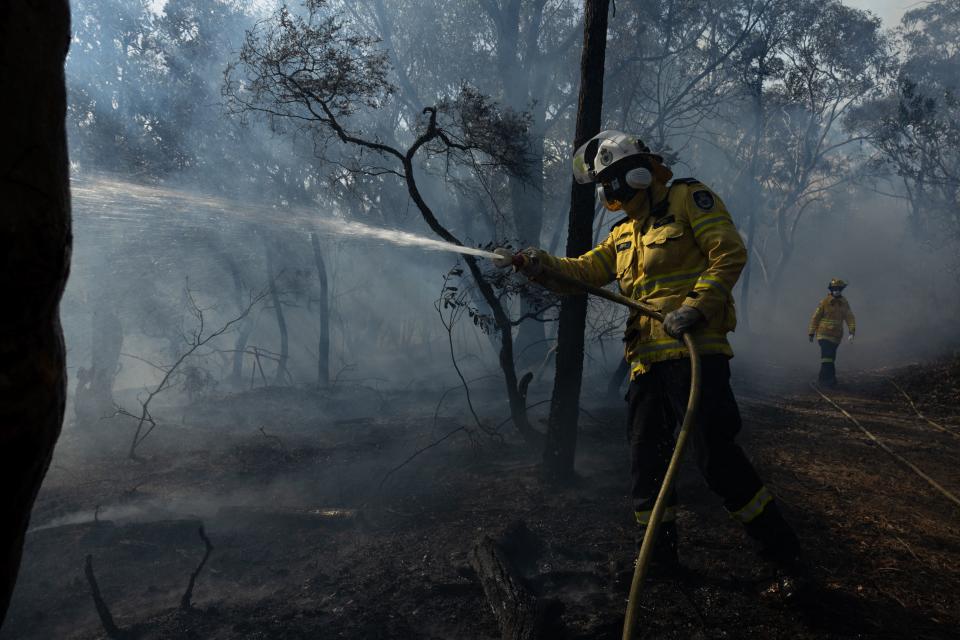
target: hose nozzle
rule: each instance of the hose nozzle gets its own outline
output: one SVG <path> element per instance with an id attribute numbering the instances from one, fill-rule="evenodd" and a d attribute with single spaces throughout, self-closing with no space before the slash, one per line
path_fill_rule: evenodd
<path id="1" fill-rule="evenodd" d="M 522 254 L 515 254 L 508 249 L 500 247 L 492 252 L 498 256 L 498 258 L 490 258 L 496 267 L 503 268 L 514 267 L 517 271 L 522 267 L 524 260 Z"/>

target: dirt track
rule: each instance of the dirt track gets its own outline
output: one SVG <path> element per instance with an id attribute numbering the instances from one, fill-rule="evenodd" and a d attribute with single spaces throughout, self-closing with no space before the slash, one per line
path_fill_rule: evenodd
<path id="1" fill-rule="evenodd" d="M 103 638 L 83 573 L 84 556 L 91 553 L 102 592 L 120 626 L 147 638 L 497 638 L 497 626 L 466 553 L 481 533 L 496 534 L 520 520 L 530 532 L 515 559 L 536 592 L 562 601 L 567 638 L 618 638 L 633 550 L 633 529 L 626 492 L 628 468 L 620 409 L 591 406 L 583 424 L 577 486 L 557 491 L 540 482 L 535 456 L 513 446 L 487 443 L 477 448 L 459 433 L 392 475 L 380 490 L 382 476 L 416 449 L 458 426 L 448 418 L 432 426 L 432 412 L 387 396 L 350 401 L 392 418 L 316 418 L 316 400 L 305 391 L 267 389 L 206 406 L 187 425 L 165 424 L 146 462 L 117 461 L 121 448 L 84 456 L 76 446 L 86 435 L 68 430 L 37 504 L 33 524 L 62 523 L 28 535 L 24 568 L 2 639 Z M 960 509 L 865 438 L 858 428 L 802 384 L 788 388 L 764 378 L 735 381 L 746 426 L 741 441 L 795 524 L 809 556 L 816 585 L 805 605 L 787 608 L 760 593 L 771 571 L 754 556 L 750 543 L 690 467 L 681 478 L 681 556 L 690 578 L 653 582 L 644 597 L 643 638 L 956 638 L 960 617 Z M 930 428 L 883 378 L 864 373 L 830 395 L 887 444 L 957 494 L 960 490 L 956 461 L 960 438 Z M 215 549 L 195 588 L 192 611 L 176 610 L 189 575 L 204 553 L 197 531 L 202 519 Z M 952 393 L 938 387 L 932 394 L 915 396 L 922 411 L 958 432 L 957 407 L 942 403 Z M 210 446 L 212 425 L 222 425 L 228 408 L 243 416 Z M 922 372 L 896 372 L 910 394 L 923 391 Z M 359 509 L 360 517 L 327 517 L 313 509 Z M 90 522 L 95 505 L 103 505 L 98 522 Z"/>

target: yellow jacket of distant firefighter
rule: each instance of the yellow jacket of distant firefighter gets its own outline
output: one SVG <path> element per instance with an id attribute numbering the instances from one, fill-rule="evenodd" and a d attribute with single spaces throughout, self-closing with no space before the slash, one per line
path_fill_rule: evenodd
<path id="1" fill-rule="evenodd" d="M 815 335 L 817 340 L 825 340 L 836 343 L 841 343 L 843 336 L 843 325 L 845 321 L 851 334 L 856 334 L 856 322 L 855 317 L 846 298 L 842 296 L 836 297 L 828 295 L 820 302 L 811 319 L 808 331 L 808 335 Z"/>
<path id="2" fill-rule="evenodd" d="M 593 249 L 578 258 L 562 258 L 540 253 L 544 266 L 598 286 L 617 280 L 622 293 L 666 313 L 684 304 L 697 308 L 707 319 L 691 332 L 701 355 L 714 354 L 734 355 L 725 335 L 736 327 L 732 290 L 746 261 L 744 244 L 722 200 L 703 184 L 692 178 L 673 180 L 668 190 L 662 187 L 654 191 L 654 201 L 659 202 L 651 213 L 643 191 L 624 208 L 629 217 L 614 225 L 609 236 Z M 668 336 L 660 323 L 635 313 L 628 320 L 624 340 L 632 377 L 642 374 L 655 362 L 688 357 L 682 342 Z M 546 276 L 537 279 L 552 289 L 563 292 L 565 287 L 552 284 Z"/>

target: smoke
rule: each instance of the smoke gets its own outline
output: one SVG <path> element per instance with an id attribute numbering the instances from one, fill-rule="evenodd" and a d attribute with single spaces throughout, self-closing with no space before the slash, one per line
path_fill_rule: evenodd
<path id="1" fill-rule="evenodd" d="M 225 113 L 220 94 L 225 67 L 235 61 L 246 30 L 269 13 L 264 5 L 180 0 L 142 5 L 111 0 L 79 0 L 74 3 L 76 33 L 68 66 L 76 244 L 73 272 L 63 307 L 72 373 L 94 365 L 95 309 L 110 308 L 122 327 L 122 346 L 114 386 L 116 397 L 136 409 L 138 394 L 156 384 L 198 326 L 186 295 L 196 298 L 209 329 L 232 319 L 248 298 L 275 283 L 287 329 L 286 383 L 309 385 L 317 378 L 320 285 L 308 234 L 318 233 L 329 279 L 331 353 L 330 376 L 340 383 L 441 391 L 451 386 L 452 366 L 447 335 L 433 306 L 458 251 L 487 256 L 482 249 L 455 248 L 433 237 L 409 199 L 406 188 L 382 158 L 358 157 L 306 125 L 239 119 Z M 469 245 L 514 239 L 543 206 L 539 237 L 525 240 L 561 252 L 565 242 L 570 178 L 568 156 L 576 100 L 578 8 L 559 1 L 531 45 L 556 53 L 528 68 L 521 53 L 508 74 L 497 64 L 498 35 L 482 11 L 388 2 L 391 56 L 398 93 L 384 110 L 354 113 L 349 125 L 400 147 L 418 131 L 420 112 L 465 78 L 481 91 L 533 115 L 534 141 L 543 141 L 543 186 L 523 186 L 482 167 L 452 169 L 428 153 L 414 171 L 422 194 L 444 224 Z M 956 285 L 946 252 L 934 252 L 913 234 L 901 200 L 879 196 L 866 184 L 850 179 L 805 205 L 782 277 L 776 279 L 779 225 L 765 218 L 755 239 L 749 308 L 740 307 L 741 329 L 733 337 L 740 362 L 814 368 L 817 359 L 806 339 L 806 324 L 830 277 L 842 277 L 852 283 L 846 292 L 861 326 L 857 343 L 841 349 L 841 361 L 852 367 L 883 366 L 937 354 L 952 338 L 942 319 L 955 312 Z M 726 201 L 743 232 L 758 198 L 744 186 L 742 153 L 758 131 L 743 94 L 729 89 L 740 77 L 723 65 L 684 95 L 684 100 L 712 99 L 668 121 L 662 143 L 678 174 L 699 177 Z M 164 403 L 276 383 L 282 348 L 280 324 L 273 301 L 258 306 L 247 321 L 190 360 L 191 375 L 179 377 Z M 648 128 L 660 107 L 647 96 L 652 69 L 626 59 L 638 51 L 613 48 L 605 107 L 609 124 L 657 137 Z M 622 352 L 620 311 L 594 302 L 586 363 L 587 376 L 608 377 Z M 498 345 L 467 319 L 452 330 L 453 354 L 469 379 L 497 375 Z M 856 163 L 865 150 L 849 145 L 814 167 L 823 177 Z M 666 91 L 678 90 L 708 52 L 695 59 L 669 57 L 664 63 L 674 77 Z M 654 15 L 646 15 L 641 49 L 673 51 Z M 790 123 L 771 118 L 760 133 L 771 150 L 790 144 Z M 626 2 L 610 28 L 615 42 L 636 25 L 642 4 Z M 774 153 L 766 185 L 781 180 L 785 188 L 765 194 L 761 208 L 768 214 L 789 185 Z M 357 9 L 351 15 L 358 30 L 378 37 L 378 21 Z M 442 56 L 422 40 L 424 22 L 435 21 L 436 40 L 448 46 Z M 530 366 L 544 371 L 538 380 L 548 385 L 553 365 L 546 359 Z M 708 6 L 690 14 L 690 30 L 710 16 Z M 603 238 L 612 219 L 599 216 L 594 236 Z M 553 340 L 556 326 L 548 321 L 543 338 Z M 895 2 L 871 11 L 903 10 Z M 837 142 L 839 124 L 824 139 Z"/>

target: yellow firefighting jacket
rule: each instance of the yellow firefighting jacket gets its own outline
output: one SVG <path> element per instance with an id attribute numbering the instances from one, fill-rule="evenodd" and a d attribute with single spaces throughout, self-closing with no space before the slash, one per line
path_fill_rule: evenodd
<path id="1" fill-rule="evenodd" d="M 820 302 L 811 319 L 808 331 L 808 335 L 815 335 L 817 340 L 825 340 L 836 343 L 841 343 L 843 336 L 843 322 L 847 323 L 850 334 L 856 334 L 856 320 L 848 302 L 843 296 L 835 297 L 829 295 Z"/>
<path id="2" fill-rule="evenodd" d="M 629 217 L 614 225 L 608 237 L 592 250 L 577 258 L 564 258 L 541 254 L 544 266 L 598 286 L 617 280 L 622 293 L 666 313 L 685 304 L 699 309 L 707 320 L 692 331 L 701 354 L 734 355 L 725 335 L 737 326 L 732 291 L 747 258 L 743 242 L 720 198 L 699 181 L 688 178 L 674 181 L 651 213 L 645 195 L 641 192 L 626 208 Z M 668 336 L 660 323 L 638 314 L 631 314 L 624 337 L 626 359 L 631 365 L 631 376 L 635 377 L 647 371 L 652 363 L 688 357 L 683 343 Z M 570 292 L 541 276 L 540 283 L 560 292 Z"/>

